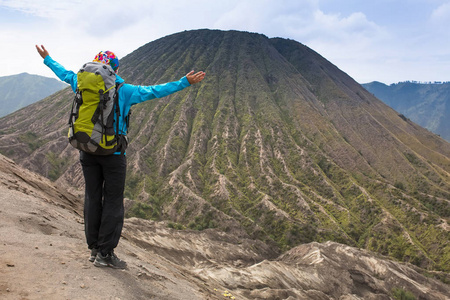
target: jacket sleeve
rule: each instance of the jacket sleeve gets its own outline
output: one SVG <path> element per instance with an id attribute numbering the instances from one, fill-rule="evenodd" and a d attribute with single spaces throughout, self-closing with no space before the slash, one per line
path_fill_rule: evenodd
<path id="1" fill-rule="evenodd" d="M 76 92 L 77 84 L 77 74 L 72 71 L 66 70 L 64 67 L 54 60 L 48 55 L 49 56 L 46 56 L 44 60 L 44 64 L 48 66 L 55 74 L 59 79 L 71 85 L 73 91 Z"/>
<path id="2" fill-rule="evenodd" d="M 139 86 L 128 84 L 126 84 L 121 88 L 123 96 L 124 101 L 128 102 L 130 106 L 149 100 L 156 98 L 161 98 L 182 90 L 190 85 L 186 77 L 184 75 L 180 80 L 163 84 L 151 86 Z M 121 95 L 119 89 L 119 100 Z"/>

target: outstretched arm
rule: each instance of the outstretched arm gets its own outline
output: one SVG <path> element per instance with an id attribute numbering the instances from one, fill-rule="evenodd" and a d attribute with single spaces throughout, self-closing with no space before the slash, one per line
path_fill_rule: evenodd
<path id="1" fill-rule="evenodd" d="M 36 48 L 38 52 L 43 59 L 46 59 L 44 58 L 50 54 L 48 52 L 42 44 L 40 47 L 37 45 L 36 44 Z"/>
<path id="2" fill-rule="evenodd" d="M 186 77 L 191 85 L 195 84 L 203 80 L 206 74 L 205 72 L 201 71 L 194 74 L 194 72 L 193 70 L 187 74 Z"/>
<path id="3" fill-rule="evenodd" d="M 150 86 L 138 86 L 126 84 L 119 90 L 119 98 L 121 95 L 123 99 L 129 99 L 130 106 L 139 103 L 156 98 L 161 98 L 182 90 L 187 87 L 194 84 L 198 83 L 203 80 L 206 74 L 202 71 L 195 73 L 192 71 L 178 81 L 170 82 L 158 85 Z M 118 75 L 116 76 L 123 81 Z"/>
<path id="4" fill-rule="evenodd" d="M 39 54 L 44 60 L 44 64 L 48 66 L 55 74 L 59 79 L 71 85 L 73 91 L 75 92 L 77 87 L 77 79 L 76 74 L 72 71 L 67 70 L 61 65 L 55 61 L 50 57 L 49 53 L 42 44 L 40 47 L 36 44 L 36 48 Z"/>

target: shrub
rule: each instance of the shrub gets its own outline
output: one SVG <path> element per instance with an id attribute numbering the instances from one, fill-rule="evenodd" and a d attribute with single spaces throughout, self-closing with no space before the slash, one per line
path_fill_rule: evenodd
<path id="1" fill-rule="evenodd" d="M 404 289 L 398 288 L 394 288 L 392 291 L 392 296 L 397 300 L 416 300 L 416 298 L 411 292 L 403 290 Z"/>
<path id="2" fill-rule="evenodd" d="M 405 187 L 403 183 L 401 182 L 395 182 L 394 187 L 401 190 L 405 190 Z"/>

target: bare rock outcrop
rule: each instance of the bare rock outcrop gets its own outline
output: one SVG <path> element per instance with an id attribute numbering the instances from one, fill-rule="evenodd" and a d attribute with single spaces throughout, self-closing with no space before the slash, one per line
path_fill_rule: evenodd
<path id="1" fill-rule="evenodd" d="M 191 299 L 220 299 L 220 294 L 202 280 L 193 276 L 185 275 L 186 270 L 123 239 L 116 253 L 127 261 L 129 266 L 128 270 L 122 271 L 94 267 L 88 260 L 89 252 L 84 240 L 82 212 L 82 200 L 62 190 L 45 178 L 21 168 L 10 160 L 0 155 L 0 299 L 180 299 L 187 297 Z M 224 290 L 218 285 L 216 289 Z"/>

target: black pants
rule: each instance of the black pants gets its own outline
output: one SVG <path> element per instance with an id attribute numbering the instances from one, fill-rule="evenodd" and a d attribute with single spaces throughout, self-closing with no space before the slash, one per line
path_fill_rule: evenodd
<path id="1" fill-rule="evenodd" d="M 104 255 L 113 250 L 118 245 L 123 226 L 124 218 L 124 210 L 123 197 L 126 173 L 126 155 L 113 155 L 103 156 L 93 155 L 80 151 L 80 160 L 82 167 L 85 180 L 85 197 L 84 210 L 85 232 L 87 242 L 89 249 L 98 248 Z"/>

